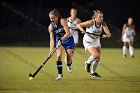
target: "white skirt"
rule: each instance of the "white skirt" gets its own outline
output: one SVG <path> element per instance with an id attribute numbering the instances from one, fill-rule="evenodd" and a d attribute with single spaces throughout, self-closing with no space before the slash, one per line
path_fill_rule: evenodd
<path id="1" fill-rule="evenodd" d="M 133 42 L 134 41 L 134 37 L 132 36 L 127 36 L 125 33 L 122 38 L 122 41 L 125 42 Z"/>
<path id="2" fill-rule="evenodd" d="M 90 37 L 86 34 L 85 34 L 83 38 L 83 44 L 85 48 L 85 52 L 88 48 L 94 47 L 95 47 L 95 48 L 100 46 L 101 45 L 100 42 L 100 37 L 95 39 L 94 39 Z"/>
<path id="3" fill-rule="evenodd" d="M 77 44 L 79 43 L 78 38 L 79 38 L 78 35 L 78 31 L 73 31 L 75 32 L 71 32 L 71 36 L 72 35 L 74 39 L 74 43 Z"/>

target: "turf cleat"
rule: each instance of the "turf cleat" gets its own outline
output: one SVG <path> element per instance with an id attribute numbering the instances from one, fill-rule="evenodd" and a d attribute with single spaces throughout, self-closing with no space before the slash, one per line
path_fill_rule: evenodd
<path id="1" fill-rule="evenodd" d="M 90 65 L 92 65 L 85 62 L 85 69 L 89 74 L 90 72 Z"/>
<path id="2" fill-rule="evenodd" d="M 102 77 L 97 73 L 92 73 L 91 72 L 90 77 Z"/>
<path id="3" fill-rule="evenodd" d="M 72 66 L 67 66 L 67 68 L 68 72 L 72 73 Z"/>
<path id="4" fill-rule="evenodd" d="M 134 55 L 131 55 L 131 58 L 134 58 Z"/>
<path id="5" fill-rule="evenodd" d="M 124 56 L 123 54 L 123 58 L 126 58 L 127 57 L 126 53 Z"/>
<path id="6" fill-rule="evenodd" d="M 57 76 L 56 80 L 62 80 L 63 76 L 62 74 L 58 74 L 58 78 Z"/>

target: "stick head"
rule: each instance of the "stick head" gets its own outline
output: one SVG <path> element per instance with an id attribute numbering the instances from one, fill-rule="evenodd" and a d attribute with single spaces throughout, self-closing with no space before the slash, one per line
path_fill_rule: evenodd
<path id="1" fill-rule="evenodd" d="M 34 76 L 30 73 L 29 76 L 30 77 Z"/>
<path id="2" fill-rule="evenodd" d="M 30 72 L 29 76 L 29 80 L 32 80 L 33 78 L 33 76 Z"/>

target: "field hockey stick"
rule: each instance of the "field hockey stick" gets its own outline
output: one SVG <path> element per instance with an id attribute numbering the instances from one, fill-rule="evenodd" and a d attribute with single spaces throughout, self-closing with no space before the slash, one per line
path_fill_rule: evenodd
<path id="1" fill-rule="evenodd" d="M 40 66 L 35 72 L 34 74 L 29 73 L 31 74 L 29 74 L 29 78 L 30 80 L 34 78 L 41 69 L 48 61 L 51 57 L 50 54 L 48 57 Z M 57 47 L 53 50 L 52 54 L 54 54 L 54 52 L 59 48 Z"/>

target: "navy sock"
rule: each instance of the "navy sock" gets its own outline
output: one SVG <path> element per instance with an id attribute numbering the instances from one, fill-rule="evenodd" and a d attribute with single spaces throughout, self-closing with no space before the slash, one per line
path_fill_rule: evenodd
<path id="1" fill-rule="evenodd" d="M 68 64 L 67 62 L 67 66 L 71 66 L 72 63 Z"/>
<path id="2" fill-rule="evenodd" d="M 57 61 L 56 65 L 57 65 L 58 74 L 62 74 L 62 70 L 63 64 L 62 66 L 62 61 Z"/>

